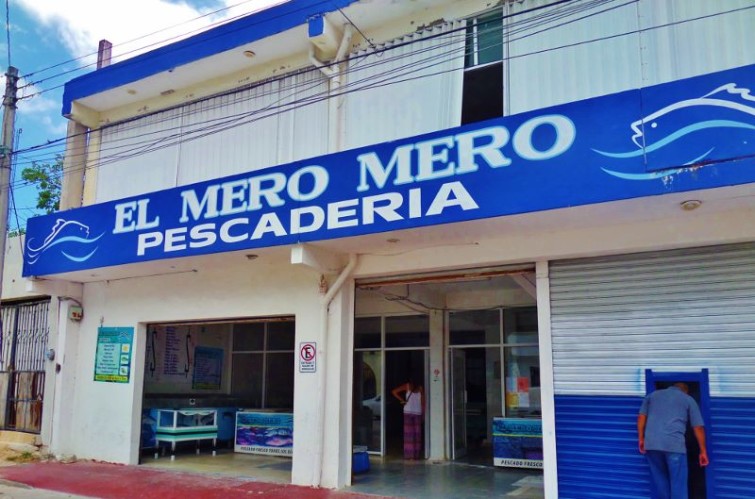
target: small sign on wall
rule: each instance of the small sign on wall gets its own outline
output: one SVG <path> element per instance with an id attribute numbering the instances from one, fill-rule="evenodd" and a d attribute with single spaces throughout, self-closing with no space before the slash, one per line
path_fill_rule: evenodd
<path id="1" fill-rule="evenodd" d="M 299 373 L 316 373 L 316 357 L 317 353 L 316 342 L 301 342 L 299 350 Z"/>
<path id="2" fill-rule="evenodd" d="M 134 328 L 130 327 L 99 327 L 98 332 L 95 366 L 94 381 L 122 383 L 128 383 L 130 378 L 130 371 L 132 347 Z"/>

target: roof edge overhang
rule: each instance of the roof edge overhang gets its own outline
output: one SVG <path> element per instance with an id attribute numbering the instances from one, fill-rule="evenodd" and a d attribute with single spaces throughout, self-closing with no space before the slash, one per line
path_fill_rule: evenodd
<path id="1" fill-rule="evenodd" d="M 263 39 L 306 23 L 310 18 L 347 7 L 359 0 L 292 0 L 287 2 L 216 27 L 193 36 L 134 57 L 76 78 L 66 83 L 64 89 L 62 113 L 65 117 L 70 115 L 74 101 L 105 91 L 123 86 L 171 69 Z"/>

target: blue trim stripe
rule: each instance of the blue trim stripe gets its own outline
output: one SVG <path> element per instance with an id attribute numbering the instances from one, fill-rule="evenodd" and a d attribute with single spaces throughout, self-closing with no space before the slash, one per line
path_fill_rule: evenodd
<path id="1" fill-rule="evenodd" d="M 64 91 L 62 115 L 70 114 L 73 101 L 128 84 L 154 75 L 273 35 L 307 23 L 309 18 L 344 8 L 359 0 L 291 0 L 291 1 L 228 23 L 179 41 L 76 78 L 66 83 Z"/>
<path id="2" fill-rule="evenodd" d="M 636 424 L 638 411 L 643 397 L 606 396 L 602 397 L 576 396 L 555 396 L 558 480 L 560 499 L 614 498 L 619 499 L 646 499 L 650 497 L 649 476 L 645 459 L 639 452 L 637 447 Z"/>
<path id="3" fill-rule="evenodd" d="M 755 431 L 755 398 L 727 398 L 711 397 L 710 402 L 711 421 L 708 436 L 709 455 L 711 462 L 708 477 L 714 481 L 714 498 L 709 495 L 708 499 L 739 499 L 755 496 Z"/>
<path id="4" fill-rule="evenodd" d="M 600 396 L 574 396 L 556 395 L 555 400 L 559 499 L 646 499 L 650 497 L 649 478 L 646 462 L 637 449 L 636 420 L 642 397 Z M 706 432 L 711 463 L 707 469 L 708 499 L 739 499 L 753 496 L 755 483 L 755 398 L 710 397 L 709 402 L 710 423 L 706 422 Z"/>

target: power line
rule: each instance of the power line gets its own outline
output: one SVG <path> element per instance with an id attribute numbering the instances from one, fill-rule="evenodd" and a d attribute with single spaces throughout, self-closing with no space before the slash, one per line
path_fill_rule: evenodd
<path id="1" fill-rule="evenodd" d="M 8 61 L 7 65 L 8 67 L 12 66 L 11 55 L 11 48 L 10 25 L 10 13 L 9 0 L 5 0 L 6 14 L 6 33 L 7 53 L 7 57 Z"/>
<path id="2" fill-rule="evenodd" d="M 281 106 L 273 108 L 265 108 L 248 113 L 242 114 L 241 118 L 233 116 L 235 123 L 224 122 L 217 125 L 218 128 L 199 129 L 191 132 L 195 137 L 187 138 L 187 134 L 179 133 L 169 137 L 164 137 L 157 141 L 145 142 L 143 149 L 140 153 L 152 152 L 187 141 L 223 131 L 237 126 L 258 121 L 262 119 L 289 111 L 327 99 L 332 97 L 336 97 L 357 91 L 393 84 L 412 79 L 427 77 L 432 75 L 423 75 L 412 78 L 407 77 L 413 73 L 406 73 L 402 76 L 408 76 L 403 80 L 396 80 L 389 77 L 385 77 L 381 80 L 373 81 L 371 85 L 366 85 L 362 87 L 348 89 L 335 95 L 331 95 L 312 100 L 311 98 L 292 102 L 298 106 L 293 108 L 289 103 L 289 107 Z M 557 50 L 576 45 L 580 45 L 640 32 L 676 25 L 701 19 L 715 15 L 722 15 L 733 11 L 729 11 L 687 20 L 673 22 L 648 28 L 644 28 L 618 34 L 601 37 L 585 41 L 538 51 L 531 53 L 541 53 L 548 50 Z M 116 156 L 111 162 L 120 161 L 138 155 L 133 153 L 133 151 L 123 151 Z M 105 164 L 109 164 L 105 161 L 101 161 L 95 165 L 89 165 L 85 168 L 97 168 Z M 509 58 L 516 58 L 523 57 L 531 54 L 519 54 Z M 265 111 L 269 111 L 273 114 L 264 114 L 261 116 L 256 116 Z M 427 38 L 420 38 L 415 41 L 427 41 Z M 527 38 L 525 35 L 517 39 Z M 173 142 L 164 142 L 167 140 L 173 140 Z M 447 31 L 445 35 L 450 34 Z M 244 121 L 243 118 L 249 118 Z M 741 9 L 733 9 L 736 11 Z"/>
<path id="3" fill-rule="evenodd" d="M 435 37 L 440 36 L 446 36 L 450 33 L 442 33 L 442 34 L 431 36 L 416 40 L 411 40 L 407 42 L 394 44 L 389 48 L 392 49 L 399 48 L 406 45 L 421 41 L 426 41 Z M 597 0 L 599 1 L 587 2 L 583 2 L 577 5 L 579 8 L 579 5 L 584 5 L 584 9 L 590 8 L 596 5 L 602 4 L 607 2 L 604 0 Z M 42 146 L 36 146 L 25 151 L 19 151 L 24 152 L 30 151 L 36 149 L 49 148 L 48 145 L 54 145 L 66 139 L 62 138 L 55 141 L 50 144 L 40 145 Z M 130 120 L 127 120 L 127 122 L 135 122 L 143 120 L 145 116 L 150 116 L 148 115 L 141 115 L 143 116 L 136 117 Z M 534 18 L 523 21 L 527 23 L 533 24 L 533 21 L 537 21 L 539 18 Z M 379 65 L 390 61 L 385 60 L 383 61 L 379 61 L 373 64 Z M 513 33 L 514 31 L 513 26 L 507 28 L 507 32 Z M 289 75 L 285 75 L 274 80 L 280 81 L 282 79 L 287 77 Z M 238 89 L 234 89 L 228 93 L 237 93 L 240 91 Z M 260 96 L 255 94 L 250 96 L 250 99 L 254 98 L 258 98 Z M 407 57 L 415 55 L 413 54 L 406 54 L 400 57 Z M 363 56 L 356 56 L 349 59 L 350 61 L 358 57 L 365 57 Z M 459 32 L 465 29 L 461 28 L 453 32 Z M 163 113 L 167 112 L 167 110 L 163 110 L 156 113 Z M 317 71 L 317 69 L 315 68 L 306 71 Z M 222 103 L 218 105 L 227 105 L 227 103 Z M 229 119 L 227 116 L 222 119 Z M 154 122 L 150 122 L 151 125 L 154 125 Z M 133 139 L 135 137 L 130 137 L 129 140 Z M 574 12 L 568 11 L 566 13 L 572 13 Z M 452 39 L 450 43 L 455 43 Z M 186 113 L 182 114 L 185 118 Z M 435 49 L 435 47 L 431 47 L 431 49 Z M 184 104 L 181 106 L 185 106 L 188 104 Z M 165 119 L 171 119 L 170 117 Z M 368 56 L 372 54 L 367 54 Z"/>
<path id="4" fill-rule="evenodd" d="M 186 132 L 181 133 L 183 126 L 172 127 L 173 130 L 179 130 L 179 133 L 172 135 L 174 136 L 162 137 L 156 141 L 151 139 L 143 141 L 140 143 L 133 143 L 133 138 L 140 136 L 132 136 L 127 139 L 131 143 L 127 145 L 130 149 L 113 154 L 108 160 L 110 162 L 125 159 L 130 156 L 142 153 L 150 152 L 156 150 L 157 146 L 162 143 L 166 146 L 173 145 L 178 142 L 174 141 L 166 144 L 166 141 L 173 139 L 177 136 L 182 136 L 185 141 L 190 140 L 187 137 L 188 133 Z M 229 121 L 237 121 L 246 117 L 257 114 L 262 111 L 266 111 L 270 108 L 266 108 L 261 110 L 257 110 L 237 116 L 225 116 L 220 119 L 225 120 L 217 125 L 210 125 L 213 127 L 223 126 L 223 129 L 229 128 L 227 125 Z M 110 150 L 116 151 L 127 146 L 111 145 Z M 156 133 L 163 133 L 172 129 L 170 128 L 166 129 L 163 129 L 159 132 L 148 133 L 143 135 L 153 135 Z M 259 118 L 238 123 L 239 125 L 258 120 L 268 116 L 263 116 Z M 413 42 L 397 43 L 396 46 L 401 46 Z M 431 37 L 425 37 L 416 41 L 425 41 Z M 194 129 L 191 133 L 197 135 L 198 130 Z M 109 149 L 106 147 L 100 151 L 105 152 Z M 137 121 L 142 121 L 141 117 L 134 119 Z M 606 2 L 593 2 L 597 5 Z M 99 164 L 105 164 L 105 161 L 101 160 Z M 252 95 L 251 97 L 255 98 L 259 95 Z M 278 112 L 283 112 L 287 109 L 283 109 Z M 183 116 L 190 114 L 184 112 Z M 222 103 L 219 105 L 225 105 L 228 103 Z M 150 122 L 150 126 L 154 124 L 154 122 Z M 109 142 L 112 144 L 118 140 Z M 307 104 L 305 101 L 301 104 Z M 447 35 L 447 33 L 443 33 L 443 35 Z M 511 32 L 513 30 L 507 30 Z M 171 119 L 169 117 L 165 119 Z"/>
<path id="5" fill-rule="evenodd" d="M 177 24 L 172 25 L 131 39 L 116 45 L 119 48 L 132 43 L 187 24 L 193 23 L 200 20 L 254 1 L 255 0 L 244 0 L 244 1 L 231 5 L 226 6 Z M 232 17 L 223 19 L 209 25 L 168 38 L 140 47 L 134 49 L 121 55 L 127 55 L 157 45 L 161 45 L 166 42 L 187 36 L 193 33 L 206 30 L 232 21 L 249 14 L 249 12 Z M 72 63 L 96 56 L 98 52 L 94 51 L 89 53 L 24 74 L 22 77 L 27 80 L 32 76 Z M 38 83 L 63 76 L 78 71 L 91 67 L 97 63 L 90 63 L 37 81 L 31 84 Z"/>
<path id="6" fill-rule="evenodd" d="M 143 142 L 149 146 L 154 146 L 154 142 L 148 141 Z M 252 113 L 246 113 L 241 117 L 251 114 L 256 113 L 254 112 Z M 420 40 L 417 41 L 424 41 L 428 38 L 424 38 Z M 129 140 L 131 140 L 135 137 L 131 136 L 133 137 L 129 137 Z M 405 45 L 406 43 L 402 44 L 397 44 L 397 46 L 400 45 Z M 231 116 L 230 119 L 235 119 L 235 117 Z M 223 118 L 226 119 L 230 118 L 227 116 Z M 258 97 L 257 95 L 253 95 L 252 97 Z M 164 138 L 160 140 L 164 141 L 166 139 Z M 130 145 L 132 146 L 135 144 L 131 143 Z M 178 130 L 182 127 L 177 127 Z M 221 105 L 225 104 L 226 103 L 221 103 Z M 188 113 L 184 113 L 184 117 L 186 114 Z M 103 148 L 103 151 L 107 150 Z M 119 158 L 117 159 L 121 159 L 123 158 Z M 411 55 L 413 54 L 408 54 Z M 152 149 L 151 147 L 150 150 Z"/>
<path id="7" fill-rule="evenodd" d="M 377 50 L 377 48 L 374 44 L 364 33 L 349 17 L 342 9 L 332 2 L 339 12 L 346 20 L 349 24 L 353 26 L 362 37 L 369 45 L 373 50 Z"/>
<path id="8" fill-rule="evenodd" d="M 284 17 L 296 12 L 300 12 L 315 6 L 325 4 L 331 0 L 321 0 L 316 5 L 303 6 L 295 9 L 264 20 L 259 20 L 244 26 L 239 26 L 227 32 L 213 34 L 207 38 L 202 40 L 193 40 L 188 37 L 189 42 L 185 48 L 188 48 L 235 32 L 248 30 L 261 23 Z M 157 42 L 128 51 L 124 55 L 134 54 L 150 47 L 161 46 L 168 42 L 179 39 L 186 39 L 187 35 L 205 32 L 209 32 L 207 26 Z M 28 83 L 26 86 L 35 85 L 61 76 L 69 73 L 85 69 L 94 65 L 94 62 L 73 70 L 69 70 L 57 75 L 33 82 Z M 119 63 L 125 65 L 142 64 L 146 62 L 151 58 L 157 57 L 151 52 L 145 52 L 144 59 L 137 61 L 133 59 L 127 59 Z M 241 18 L 248 16 L 249 12 L 234 17 L 226 19 L 209 26 L 211 28 L 230 23 Z M 64 87 L 65 83 L 40 90 L 30 96 L 39 95 Z"/>
<path id="9" fill-rule="evenodd" d="M 168 137 L 164 137 L 157 141 L 153 141 L 145 143 L 144 147 L 139 150 L 134 148 L 115 154 L 104 161 L 100 161 L 99 165 L 91 165 L 89 168 L 97 167 L 112 162 L 135 156 L 139 153 L 151 152 L 169 146 L 182 142 L 191 140 L 186 136 L 192 134 L 199 137 L 204 136 L 231 128 L 239 124 L 243 124 L 258 121 L 274 114 L 279 114 L 286 111 L 286 106 L 276 106 L 276 109 L 265 109 L 261 111 L 272 111 L 272 113 L 256 117 L 260 110 L 245 114 L 240 117 L 243 118 L 251 116 L 252 118 L 236 124 L 228 124 L 227 120 L 213 130 L 208 128 L 191 130 L 191 132 L 178 133 Z M 339 95 L 355 91 L 378 87 L 432 75 L 431 74 L 414 77 L 410 77 L 400 80 L 393 79 L 387 77 L 356 89 L 352 89 L 347 92 L 341 92 Z M 296 101 L 288 104 L 289 108 L 294 104 L 298 104 L 299 107 L 323 100 L 330 97 L 325 97 L 307 101 Z M 418 72 L 416 70 L 406 73 L 397 72 L 396 76 L 409 75 Z M 433 73 L 438 75 L 444 71 Z M 393 70 L 400 71 L 401 67 Z M 230 117 L 237 121 L 236 117 Z"/>

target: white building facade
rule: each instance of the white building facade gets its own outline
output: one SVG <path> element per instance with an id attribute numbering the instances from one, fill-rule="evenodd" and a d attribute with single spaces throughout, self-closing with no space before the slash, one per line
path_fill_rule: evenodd
<path id="1" fill-rule="evenodd" d="M 740 497 L 755 487 L 751 429 L 755 419 L 755 159 L 755 9 L 750 1 L 451 1 L 387 2 L 294 0 L 72 80 L 67 84 L 62 111 L 70 120 L 62 211 L 29 222 L 24 272 L 39 292 L 73 298 L 84 307 L 83 321 L 59 320 L 55 327 L 61 369 L 55 376 L 56 401 L 48 442 L 55 453 L 136 465 L 140 459 L 144 410 L 189 404 L 288 410 L 293 416 L 292 483 L 338 488 L 350 484 L 354 444 L 386 456 L 393 442 L 392 372 L 421 379 L 426 389 L 425 458 L 454 460 L 494 440 L 494 418 L 537 420 L 542 424 L 542 455 L 523 459 L 542 462 L 546 498 L 648 497 L 649 478 L 636 444 L 635 419 L 642 397 L 661 383 L 684 380 L 695 386 L 707 422 L 712 463 L 699 479 L 708 498 Z M 126 353 L 110 379 L 101 353 L 106 332 L 127 332 Z M 71 301 L 59 302 L 63 319 Z"/>

